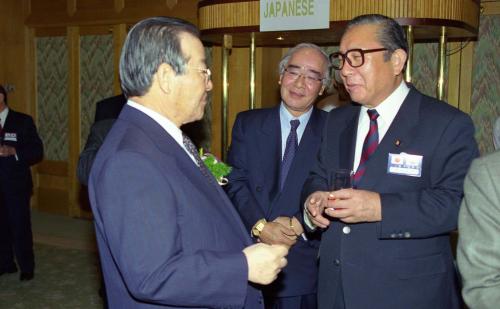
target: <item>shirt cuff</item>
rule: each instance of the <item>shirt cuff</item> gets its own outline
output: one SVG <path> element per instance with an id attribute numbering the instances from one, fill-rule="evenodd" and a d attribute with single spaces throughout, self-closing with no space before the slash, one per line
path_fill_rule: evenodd
<path id="1" fill-rule="evenodd" d="M 312 231 L 313 231 L 318 227 L 315 224 L 310 221 L 309 216 L 309 212 L 307 211 L 307 207 L 304 203 L 304 210 L 303 214 L 304 220 L 305 225 Z"/>

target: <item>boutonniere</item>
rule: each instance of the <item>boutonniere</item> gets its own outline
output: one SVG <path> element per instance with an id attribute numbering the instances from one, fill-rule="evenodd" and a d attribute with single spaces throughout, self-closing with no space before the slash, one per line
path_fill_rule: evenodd
<path id="1" fill-rule="evenodd" d="M 212 154 L 207 152 L 205 154 L 202 149 L 200 149 L 199 153 L 202 160 L 207 168 L 218 182 L 218 184 L 222 186 L 228 184 L 228 179 L 224 177 L 230 173 L 232 168 L 224 162 L 220 161 Z"/>

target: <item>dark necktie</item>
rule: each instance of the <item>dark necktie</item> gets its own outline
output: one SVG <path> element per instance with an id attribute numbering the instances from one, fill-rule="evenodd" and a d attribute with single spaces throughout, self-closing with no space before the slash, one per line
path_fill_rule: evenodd
<path id="1" fill-rule="evenodd" d="M 289 170 L 295 155 L 296 151 L 298 147 L 298 139 L 296 131 L 301 122 L 297 119 L 290 121 L 291 128 L 287 140 L 284 154 L 283 159 L 281 163 L 280 178 L 280 190 L 282 189 Z"/>
<path id="2" fill-rule="evenodd" d="M 378 112 L 375 109 L 367 110 L 370 121 L 370 125 L 369 130 L 365 138 L 363 146 L 359 165 L 357 170 L 353 178 L 353 184 L 355 188 L 364 174 L 366 169 L 366 163 L 373 153 L 374 153 L 378 146 L 379 140 L 377 119 L 379 116 Z"/>
<path id="3" fill-rule="evenodd" d="M 201 172 L 210 182 L 215 183 L 215 179 L 211 173 L 205 165 L 200 157 L 198 152 L 195 146 L 189 137 L 183 133 L 182 135 L 183 139 L 183 143 L 186 148 L 188 151 L 194 158 Z"/>

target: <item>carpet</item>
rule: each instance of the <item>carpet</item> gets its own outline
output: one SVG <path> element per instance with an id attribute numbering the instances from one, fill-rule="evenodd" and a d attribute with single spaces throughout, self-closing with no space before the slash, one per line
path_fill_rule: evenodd
<path id="1" fill-rule="evenodd" d="M 102 301 L 98 294 L 100 284 L 97 253 L 89 250 L 71 249 L 39 243 L 35 243 L 34 247 L 35 253 L 35 279 L 30 281 L 19 281 L 19 273 L 0 275 L 0 309 L 7 309 L 26 308 L 33 309 L 74 308 L 90 309 L 103 307 Z"/>

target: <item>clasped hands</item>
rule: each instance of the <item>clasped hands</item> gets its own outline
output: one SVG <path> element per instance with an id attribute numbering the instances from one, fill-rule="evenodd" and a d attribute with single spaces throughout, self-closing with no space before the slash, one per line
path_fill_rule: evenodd
<path id="1" fill-rule="evenodd" d="M 316 226 L 322 228 L 328 227 L 332 217 L 346 223 L 372 222 L 381 221 L 382 217 L 380 196 L 378 193 L 364 190 L 353 189 L 349 188 L 330 192 L 321 191 L 317 191 L 311 194 L 306 200 L 305 204 L 306 214 L 311 222 Z"/>
<path id="2" fill-rule="evenodd" d="M 287 261 L 286 256 L 291 246 L 295 244 L 297 240 L 297 236 L 301 235 L 304 231 L 302 226 L 298 220 L 294 217 L 277 217 L 274 221 L 266 222 L 259 236 L 259 243 L 255 244 L 244 249 L 243 251 L 247 258 L 249 270 L 249 281 L 260 284 L 268 284 L 275 280 L 280 271 L 287 265 Z"/>
<path id="3" fill-rule="evenodd" d="M 3 157 L 12 156 L 16 154 L 16 149 L 14 147 L 6 145 L 1 145 L 0 148 L 0 157 Z"/>
<path id="4" fill-rule="evenodd" d="M 259 236 L 259 240 L 264 243 L 272 245 L 284 245 L 290 247 L 294 245 L 297 241 L 297 237 L 301 235 L 304 231 L 302 226 L 300 222 L 294 217 L 288 217 L 282 216 L 277 218 L 271 222 L 267 222 Z"/>

